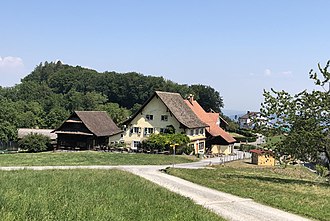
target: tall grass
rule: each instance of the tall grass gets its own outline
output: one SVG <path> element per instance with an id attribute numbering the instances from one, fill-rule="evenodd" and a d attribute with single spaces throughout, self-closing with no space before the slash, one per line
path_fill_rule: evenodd
<path id="1" fill-rule="evenodd" d="M 175 163 L 175 164 L 180 163 L 192 162 L 195 159 L 187 156 L 181 156 L 149 154 L 135 154 L 113 153 L 106 152 L 86 151 L 80 152 L 54 152 L 32 153 L 4 154 L 0 154 L 0 166 L 31 166 L 50 165 L 54 166 L 61 165 L 148 165 L 146 164 L 155 165 L 163 165 Z"/>
<path id="2" fill-rule="evenodd" d="M 200 206 L 195 204 L 190 200 L 166 190 L 146 180 L 123 171 L 113 170 L 76 170 L 60 171 L 56 170 L 46 171 L 0 171 L 0 213 L 2 221 L 21 220 L 111 220 L 115 221 L 132 220 L 148 220 L 152 221 L 157 220 L 206 220 L 222 220 L 220 217 Z"/>
<path id="3" fill-rule="evenodd" d="M 213 170 L 202 169 L 198 170 L 176 169 L 171 168 L 167 171 L 171 174 L 199 184 L 225 192 L 247 198 L 251 198 L 258 202 L 305 216 L 320 220 L 330 221 L 330 186 L 323 181 L 314 174 L 301 167 L 290 167 L 286 168 L 272 167 L 261 167 L 255 166 L 241 162 L 234 162 L 222 166 L 218 166 Z"/>

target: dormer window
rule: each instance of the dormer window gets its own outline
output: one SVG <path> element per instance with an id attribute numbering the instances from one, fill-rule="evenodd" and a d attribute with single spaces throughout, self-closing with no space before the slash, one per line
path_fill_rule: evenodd
<path id="1" fill-rule="evenodd" d="M 148 115 L 147 113 L 146 117 L 147 121 L 152 121 L 153 119 L 153 115 Z"/>

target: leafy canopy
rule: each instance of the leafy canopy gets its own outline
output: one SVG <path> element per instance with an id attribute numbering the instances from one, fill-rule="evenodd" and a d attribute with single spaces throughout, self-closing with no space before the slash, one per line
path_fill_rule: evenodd
<path id="1" fill-rule="evenodd" d="M 262 104 L 261 113 L 270 120 L 275 121 L 276 128 L 266 128 L 268 132 L 279 133 L 284 128 L 290 128 L 284 140 L 278 143 L 276 147 L 280 155 L 290 155 L 298 159 L 306 161 L 319 161 L 321 156 L 325 157 L 324 163 L 327 163 L 327 167 L 330 168 L 330 145 L 329 147 L 330 135 L 329 129 L 330 127 L 330 74 L 328 70 L 330 64 L 329 60 L 323 69 L 320 64 L 318 66 L 319 74 L 311 70 L 309 75 L 316 85 L 321 87 L 316 90 L 309 92 L 306 90 L 294 95 L 290 95 L 287 91 L 276 91 L 272 89 L 271 91 L 264 91 L 264 103 Z"/>

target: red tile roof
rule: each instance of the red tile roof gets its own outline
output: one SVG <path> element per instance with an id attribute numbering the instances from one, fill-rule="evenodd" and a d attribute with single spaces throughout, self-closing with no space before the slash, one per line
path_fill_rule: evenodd
<path id="1" fill-rule="evenodd" d="M 273 154 L 273 152 L 269 150 L 254 149 L 250 150 L 249 152 L 258 154 L 259 155 L 265 154 L 265 153 L 269 154 Z"/>
<path id="2" fill-rule="evenodd" d="M 201 120 L 210 126 L 205 129 L 214 137 L 221 136 L 226 142 L 230 143 L 234 143 L 236 141 L 232 136 L 217 125 L 217 123 L 219 119 L 219 113 L 208 113 L 200 106 L 198 102 L 192 99 L 188 100 L 184 100 L 187 104 L 193 111 L 198 117 Z"/>

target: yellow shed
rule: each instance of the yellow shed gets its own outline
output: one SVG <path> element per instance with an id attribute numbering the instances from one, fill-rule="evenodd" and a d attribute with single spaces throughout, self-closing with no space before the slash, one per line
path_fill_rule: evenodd
<path id="1" fill-rule="evenodd" d="M 265 166 L 275 166 L 275 162 L 274 153 L 271 151 L 262 150 L 258 149 L 254 149 L 249 151 L 252 153 L 252 164 L 260 165 Z"/>

